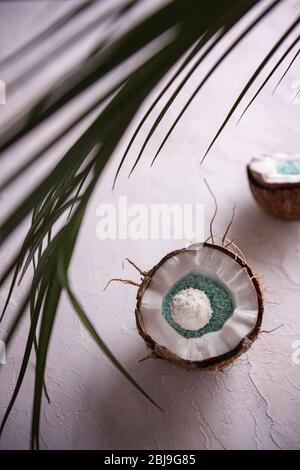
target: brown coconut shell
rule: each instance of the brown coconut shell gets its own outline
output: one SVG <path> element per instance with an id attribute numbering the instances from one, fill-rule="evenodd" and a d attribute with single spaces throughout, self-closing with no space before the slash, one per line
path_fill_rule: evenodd
<path id="1" fill-rule="evenodd" d="M 277 185 L 271 184 L 263 184 L 256 180 L 248 164 L 247 171 L 250 188 L 255 200 L 262 209 L 266 212 L 277 218 L 288 220 L 300 220 L 300 183 L 293 184 L 289 183 Z"/>
<path id="2" fill-rule="evenodd" d="M 177 250 L 167 254 L 159 263 L 146 273 L 138 290 L 137 295 L 137 301 L 135 313 L 138 332 L 144 340 L 150 351 L 149 357 L 164 359 L 188 370 L 202 370 L 221 369 L 232 363 L 236 358 L 249 349 L 258 336 L 262 321 L 264 308 L 263 301 L 263 297 L 259 282 L 249 266 L 244 260 L 228 249 L 215 244 L 205 243 L 203 245 L 225 253 L 242 266 L 247 272 L 253 284 L 257 295 L 258 307 L 258 314 L 255 326 L 251 332 L 232 350 L 222 355 L 205 360 L 199 361 L 191 361 L 183 359 L 165 347 L 155 342 L 147 332 L 144 326 L 140 311 L 141 303 L 144 293 L 149 285 L 154 274 L 169 258 L 178 254 L 184 251 L 192 251 L 187 248 Z"/>

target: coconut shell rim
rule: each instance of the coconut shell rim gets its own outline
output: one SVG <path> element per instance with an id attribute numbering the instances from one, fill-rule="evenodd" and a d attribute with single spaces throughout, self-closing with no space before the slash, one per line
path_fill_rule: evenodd
<path id="1" fill-rule="evenodd" d="M 283 190 L 288 191 L 292 191 L 296 189 L 300 189 L 300 182 L 294 183 L 263 183 L 255 178 L 249 164 L 247 166 L 247 173 L 249 181 L 249 182 L 257 188 L 266 190 L 271 192 L 274 191 L 281 191 Z"/>
<path id="2" fill-rule="evenodd" d="M 139 333 L 151 351 L 150 357 L 165 359 L 179 366 L 189 370 L 215 369 L 216 368 L 221 369 L 229 364 L 235 359 L 248 350 L 257 338 L 261 327 L 264 311 L 263 296 L 258 279 L 254 274 L 251 268 L 240 256 L 224 247 L 218 245 L 205 242 L 203 246 L 218 250 L 226 254 L 241 265 L 247 272 L 251 280 L 256 292 L 258 303 L 258 311 L 256 324 L 250 333 L 244 337 L 236 347 L 224 354 L 200 361 L 190 361 L 182 358 L 167 348 L 157 343 L 147 332 L 144 327 L 140 312 L 141 303 L 143 295 L 151 280 L 154 274 L 164 263 L 169 258 L 185 251 L 194 251 L 188 248 L 177 249 L 167 254 L 143 277 L 137 293 L 136 300 L 137 301 L 135 310 L 136 324 Z"/>

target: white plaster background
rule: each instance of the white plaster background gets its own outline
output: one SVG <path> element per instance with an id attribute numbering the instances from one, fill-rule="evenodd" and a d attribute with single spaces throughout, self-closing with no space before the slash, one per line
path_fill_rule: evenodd
<path id="1" fill-rule="evenodd" d="M 121 174 L 115 192 L 110 191 L 112 180 L 130 132 L 125 137 L 119 150 L 106 168 L 86 214 L 71 269 L 72 284 L 87 312 L 105 341 L 131 373 L 164 410 L 163 415 L 144 399 L 110 364 L 93 343 L 75 317 L 67 300 L 62 299 L 51 344 L 46 379 L 52 403 L 50 407 L 44 400 L 41 418 L 42 448 L 55 449 L 300 449 L 300 366 L 292 363 L 292 342 L 300 337 L 300 260 L 300 223 L 275 220 L 261 212 L 252 199 L 246 179 L 245 166 L 253 154 L 275 151 L 299 152 L 299 106 L 291 105 L 292 83 L 300 77 L 300 63 L 296 63 L 274 96 L 271 92 L 280 74 L 272 81 L 253 105 L 240 125 L 236 129 L 237 114 L 220 137 L 201 168 L 199 162 L 210 140 L 248 76 L 299 11 L 299 0 L 289 0 L 279 8 L 235 51 L 198 96 L 182 120 L 153 168 L 148 168 L 153 154 L 176 112 L 195 87 L 211 60 L 197 71 L 151 141 L 138 168 L 128 181 L 127 173 L 139 147 L 133 149 Z M 267 301 L 263 329 L 269 330 L 283 324 L 281 328 L 271 334 L 263 334 L 251 350 L 223 373 L 188 373 L 160 360 L 137 363 L 147 353 L 135 327 L 134 312 L 136 288 L 115 283 L 103 294 L 102 289 L 109 278 L 122 276 L 138 280 L 138 276 L 130 266 L 122 267 L 122 260 L 127 256 L 146 269 L 152 267 L 165 253 L 183 244 L 177 241 L 122 240 L 99 241 L 96 236 L 96 208 L 102 202 L 117 202 L 119 195 L 128 195 L 128 202 L 189 202 L 205 204 L 206 231 L 213 209 L 213 204 L 203 182 L 203 175 L 207 178 L 218 199 L 219 211 L 215 225 L 215 233 L 222 234 L 229 220 L 233 204 L 237 202 L 237 215 L 231 232 L 258 274 L 262 275 Z M 0 40 L 2 57 L 53 17 L 60 14 L 68 2 L 0 2 Z M 0 443 L 0 449 L 28 448 L 34 372 L 34 357 L 32 357 L 23 387 Z M 0 411 L 3 415 L 15 383 L 25 343 L 27 325 L 25 321 L 8 355 L 7 366 L 1 366 L 0 385 Z M 24 181 L 1 195 L 0 200 L 2 215 L 33 183 L 37 172 L 31 172 Z M 21 234 L 17 233 L 14 239 L 1 250 L 1 267 L 6 265 Z M 8 317 L 15 310 L 25 289 L 22 285 L 15 293 L 8 312 Z M 2 166 L 10 169 L 14 157 L 23 156 L 18 148 Z M 7 293 L 7 287 L 1 291 L 1 304 Z"/>

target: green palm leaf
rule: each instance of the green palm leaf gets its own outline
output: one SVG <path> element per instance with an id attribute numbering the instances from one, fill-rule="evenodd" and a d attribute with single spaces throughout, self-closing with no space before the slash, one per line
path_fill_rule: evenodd
<path id="1" fill-rule="evenodd" d="M 192 102 L 206 82 L 208 81 L 216 70 L 222 63 L 230 54 L 250 32 L 253 28 L 269 14 L 282 0 L 275 0 L 247 27 L 246 27 L 242 33 L 238 35 L 237 39 L 229 46 L 221 56 L 215 63 L 200 82 L 196 89 L 192 94 L 182 109 L 173 123 L 165 136 L 152 161 L 152 165 L 153 164 L 172 133 L 180 120 Z"/>
<path id="2" fill-rule="evenodd" d="M 226 125 L 242 100 L 265 66 L 270 60 L 279 48 L 300 23 L 300 16 L 299 16 L 276 43 L 261 63 L 249 80 L 243 89 L 239 96 L 230 110 L 226 118 L 220 127 L 218 131 L 209 146 L 201 162 L 203 162 L 208 153 Z"/>
<path id="3" fill-rule="evenodd" d="M 285 71 L 282 75 L 280 79 L 277 83 L 272 93 L 273 94 L 274 94 L 281 83 L 284 79 L 285 77 L 288 73 L 291 68 L 298 57 L 300 53 L 300 48 L 293 57 Z"/>

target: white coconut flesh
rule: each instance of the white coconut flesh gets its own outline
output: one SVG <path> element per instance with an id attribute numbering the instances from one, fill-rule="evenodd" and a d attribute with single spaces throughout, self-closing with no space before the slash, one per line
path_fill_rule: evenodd
<path id="1" fill-rule="evenodd" d="M 228 353 L 238 346 L 243 339 L 252 332 L 256 325 L 259 312 L 259 306 L 257 293 L 249 274 L 234 258 L 222 251 L 208 246 L 199 245 L 186 251 L 182 251 L 170 257 L 161 265 L 157 269 L 142 296 L 139 313 L 145 330 L 157 344 L 165 347 L 183 359 L 191 361 L 202 361 Z M 183 280 L 191 278 L 189 276 L 210 279 L 226 291 L 231 301 L 232 309 L 228 318 L 217 330 L 210 331 L 210 326 L 216 319 L 212 308 L 214 299 L 210 302 L 207 294 L 199 289 L 197 294 L 188 286 L 181 290 L 175 289 Z M 169 303 L 169 318 L 162 312 L 171 291 L 177 292 Z M 190 337 L 182 335 L 183 328 L 189 329 Z M 223 312 L 219 309 L 219 315 Z"/>
<path id="2" fill-rule="evenodd" d="M 291 184 L 300 183 L 300 154 L 293 154 L 275 153 L 275 154 L 253 158 L 249 165 L 249 168 L 254 178 L 263 185 L 268 184 L 277 185 L 290 183 Z"/>

